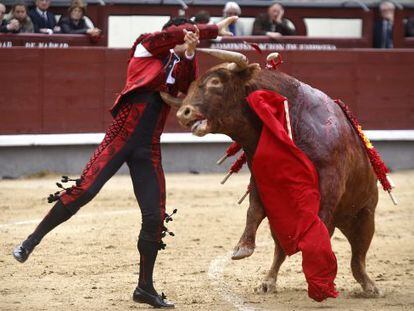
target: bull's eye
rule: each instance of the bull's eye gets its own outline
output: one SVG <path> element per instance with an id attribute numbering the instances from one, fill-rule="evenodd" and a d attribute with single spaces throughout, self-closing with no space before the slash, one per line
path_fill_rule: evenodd
<path id="1" fill-rule="evenodd" d="M 211 80 L 210 83 L 215 86 L 219 85 L 220 84 L 220 80 L 216 78 L 215 78 Z"/>
<path id="2" fill-rule="evenodd" d="M 205 78 L 204 78 L 201 89 L 202 93 L 203 91 L 206 95 L 213 94 L 221 94 L 223 90 L 223 83 L 221 79 L 219 77 L 215 76 L 209 76 Z"/>
<path id="3" fill-rule="evenodd" d="M 222 83 L 219 78 L 215 77 L 211 78 L 211 79 L 207 81 L 207 88 L 212 88 L 217 90 L 221 89 L 222 85 Z"/>

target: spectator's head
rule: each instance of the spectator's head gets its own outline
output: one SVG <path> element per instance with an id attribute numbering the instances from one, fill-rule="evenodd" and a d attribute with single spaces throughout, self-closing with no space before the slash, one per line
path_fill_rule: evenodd
<path id="1" fill-rule="evenodd" d="M 0 23 L 3 19 L 6 11 L 6 8 L 4 4 L 0 3 Z"/>
<path id="2" fill-rule="evenodd" d="M 51 0 L 36 0 L 36 7 L 43 11 L 47 11 L 50 6 Z"/>
<path id="3" fill-rule="evenodd" d="M 282 19 L 284 14 L 284 9 L 282 5 L 280 3 L 276 2 L 275 1 L 268 9 L 268 14 L 270 19 L 274 22 L 278 21 L 279 23 Z"/>
<path id="4" fill-rule="evenodd" d="M 27 16 L 27 8 L 24 2 L 18 2 L 14 4 L 11 9 L 11 17 L 17 20 L 21 23 L 22 23 L 26 20 Z"/>
<path id="5" fill-rule="evenodd" d="M 69 7 L 68 11 L 70 19 L 77 21 L 81 20 L 86 13 L 86 8 L 83 6 L 76 4 Z"/>
<path id="6" fill-rule="evenodd" d="M 239 16 L 241 15 L 241 9 L 239 5 L 235 2 L 227 2 L 223 10 L 223 15 L 224 17 Z"/>
<path id="7" fill-rule="evenodd" d="M 392 2 L 388 1 L 382 1 L 379 6 L 380 14 L 382 18 L 390 21 L 393 21 L 394 19 L 395 6 Z"/>
<path id="8" fill-rule="evenodd" d="M 198 24 L 208 24 L 210 21 L 210 15 L 208 11 L 202 10 L 201 9 L 194 17 L 194 22 Z"/>

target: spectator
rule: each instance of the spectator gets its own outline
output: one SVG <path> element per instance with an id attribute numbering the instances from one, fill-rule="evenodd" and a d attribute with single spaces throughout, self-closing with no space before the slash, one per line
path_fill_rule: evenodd
<path id="1" fill-rule="evenodd" d="M 2 3 L 0 3 L 0 22 L 2 22 L 3 21 L 6 10 L 6 8 L 4 4 Z"/>
<path id="2" fill-rule="evenodd" d="M 197 24 L 209 24 L 210 22 L 210 15 L 208 11 L 202 10 L 201 9 L 194 17 L 194 22 Z"/>
<path id="3" fill-rule="evenodd" d="M 53 13 L 48 11 L 51 1 L 52 0 L 36 0 L 36 8 L 32 9 L 29 13 L 29 15 L 34 25 L 34 29 L 36 33 L 52 34 L 60 32 L 60 27 L 56 25 L 56 19 Z"/>
<path id="4" fill-rule="evenodd" d="M 288 20 L 283 18 L 284 14 L 284 10 L 281 4 L 277 3 L 273 3 L 268 9 L 267 14 L 263 14 L 257 17 L 254 22 L 253 29 L 253 35 L 266 35 L 274 39 L 282 36 L 295 35 L 295 29 L 293 28 Z"/>
<path id="5" fill-rule="evenodd" d="M 72 0 L 70 6 L 80 6 L 85 8 L 85 12 L 86 10 L 87 4 L 82 0 Z M 92 21 L 88 16 L 84 15 L 83 17 L 88 28 L 95 28 L 95 27 Z"/>
<path id="6" fill-rule="evenodd" d="M 409 37 L 414 37 L 414 17 L 412 17 L 408 19 L 405 27 L 406 31 L 406 36 Z"/>
<path id="7" fill-rule="evenodd" d="M 13 5 L 11 10 L 10 15 L 7 20 L 7 23 L 13 25 L 13 30 L 11 30 L 11 32 L 16 33 L 33 33 L 34 31 L 34 27 L 32 22 L 29 16 L 28 17 L 27 9 L 26 5 L 22 2 L 18 2 Z M 16 29 L 14 26 L 16 21 L 17 21 L 19 26 Z"/>
<path id="8" fill-rule="evenodd" d="M 84 16 L 86 12 L 85 6 L 81 6 L 76 4 L 68 9 L 69 15 L 61 18 L 59 22 L 59 25 L 61 28 L 62 33 L 69 34 L 88 34 L 94 37 L 98 37 L 102 31 L 97 28 L 89 28 L 85 21 Z"/>
<path id="9" fill-rule="evenodd" d="M 374 48 L 393 48 L 393 25 L 394 19 L 395 7 L 393 3 L 388 1 L 384 1 L 379 4 L 380 16 L 381 18 L 375 22 L 374 27 Z"/>
<path id="10" fill-rule="evenodd" d="M 241 9 L 239 5 L 235 2 L 227 2 L 223 10 L 223 17 L 226 18 L 232 16 L 240 16 L 241 14 Z M 229 25 L 227 31 L 231 32 L 235 36 L 241 36 L 246 35 L 245 31 L 243 27 L 243 26 L 239 20 L 238 20 L 232 24 Z"/>
<path id="11" fill-rule="evenodd" d="M 16 31 L 19 29 L 20 25 L 18 21 L 17 20 L 13 20 L 8 23 L 6 19 L 4 19 L 5 11 L 6 13 L 6 8 L 4 4 L 0 3 L 0 32 L 2 33 L 6 33 Z"/>
<path id="12" fill-rule="evenodd" d="M 6 12 L 6 8 L 4 4 L 2 3 L 0 3 L 0 20 L 1 26 L 3 26 L 4 18 Z"/>

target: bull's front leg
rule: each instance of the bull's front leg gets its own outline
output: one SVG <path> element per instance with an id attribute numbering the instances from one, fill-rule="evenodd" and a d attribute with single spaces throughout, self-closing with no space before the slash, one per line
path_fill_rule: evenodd
<path id="1" fill-rule="evenodd" d="M 251 188 L 249 196 L 249 207 L 247 212 L 246 225 L 243 233 L 239 241 L 234 250 L 232 257 L 233 260 L 237 260 L 245 258 L 251 256 L 253 253 L 255 248 L 256 232 L 265 215 L 264 209 L 259 197 L 256 186 L 252 177 L 250 181 Z"/>
<path id="2" fill-rule="evenodd" d="M 271 293 L 276 291 L 276 285 L 278 273 L 281 266 L 286 259 L 286 255 L 284 251 L 281 247 L 278 241 L 276 236 L 273 231 L 271 231 L 273 239 L 275 243 L 274 257 L 272 265 L 267 274 L 261 283 L 255 288 L 255 292 L 260 293 Z"/>

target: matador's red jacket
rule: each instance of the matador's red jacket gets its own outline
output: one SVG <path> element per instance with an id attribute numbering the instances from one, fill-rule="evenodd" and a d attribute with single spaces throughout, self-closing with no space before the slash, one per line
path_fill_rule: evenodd
<path id="1" fill-rule="evenodd" d="M 191 24 L 185 24 L 178 26 L 172 26 L 163 31 L 150 34 L 145 34 L 138 38 L 136 46 L 132 53 L 128 66 L 126 83 L 123 89 L 116 99 L 110 113 L 115 115 L 122 96 L 137 89 L 157 91 L 166 91 L 173 95 L 177 95 L 178 91 L 186 93 L 191 82 L 195 80 L 197 69 L 196 61 L 187 59 L 185 56 L 178 60 L 175 55 L 170 50 L 177 45 L 184 43 L 184 29 L 195 32 L 195 26 Z M 201 25 L 197 25 L 200 31 L 200 40 L 217 38 L 219 28 L 215 25 Z M 169 69 L 175 64 L 171 73 L 169 75 Z M 167 86 L 167 79 L 171 81 L 171 85 Z"/>

